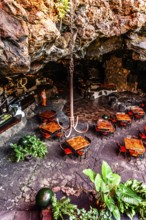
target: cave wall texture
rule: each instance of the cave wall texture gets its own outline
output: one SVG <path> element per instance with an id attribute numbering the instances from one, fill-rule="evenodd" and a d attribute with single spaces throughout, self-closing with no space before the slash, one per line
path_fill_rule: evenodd
<path id="1" fill-rule="evenodd" d="M 0 0 L 0 73 L 6 75 L 11 75 L 23 73 L 36 73 L 41 69 L 50 61 L 57 61 L 68 56 L 70 52 L 69 44 L 70 40 L 70 15 L 68 12 L 63 20 L 61 29 L 59 28 L 60 24 L 57 15 L 57 10 L 54 6 L 54 0 Z M 103 55 L 116 49 L 125 48 L 132 50 L 132 58 L 136 60 L 146 61 L 146 0 L 73 0 L 74 20 L 73 28 L 74 32 L 73 40 L 75 47 L 74 49 L 76 58 L 78 59 L 86 57 L 90 59 L 94 58 L 101 59 Z"/>

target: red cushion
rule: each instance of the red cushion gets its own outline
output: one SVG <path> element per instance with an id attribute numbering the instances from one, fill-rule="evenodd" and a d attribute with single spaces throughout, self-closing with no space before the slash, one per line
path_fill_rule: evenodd
<path id="1" fill-rule="evenodd" d="M 49 134 L 45 134 L 45 138 L 50 138 L 51 135 Z"/>
<path id="2" fill-rule="evenodd" d="M 129 150 L 130 155 L 133 156 L 138 156 L 138 153 L 133 150 Z"/>
<path id="3" fill-rule="evenodd" d="M 77 154 L 81 156 L 84 155 L 84 152 L 79 150 L 78 149 Z"/>
<path id="4" fill-rule="evenodd" d="M 71 154 L 72 154 L 72 152 L 70 148 L 65 148 L 64 151 L 66 155 Z"/>
<path id="5" fill-rule="evenodd" d="M 140 137 L 144 139 L 146 138 L 146 134 L 142 134 L 144 133 L 140 134 Z"/>
<path id="6" fill-rule="evenodd" d="M 120 146 L 120 151 L 125 153 L 127 151 L 125 147 L 126 146 Z"/>
<path id="7" fill-rule="evenodd" d="M 133 115 L 133 112 L 130 111 L 129 110 L 128 115 Z"/>
<path id="8" fill-rule="evenodd" d="M 126 127 L 128 125 L 126 123 L 122 122 L 120 122 L 120 125 Z"/>
<path id="9" fill-rule="evenodd" d="M 64 135 L 60 132 L 59 132 L 55 135 L 58 137 L 62 137 Z"/>
<path id="10" fill-rule="evenodd" d="M 134 116 L 137 118 L 141 118 L 141 116 L 137 114 Z"/>

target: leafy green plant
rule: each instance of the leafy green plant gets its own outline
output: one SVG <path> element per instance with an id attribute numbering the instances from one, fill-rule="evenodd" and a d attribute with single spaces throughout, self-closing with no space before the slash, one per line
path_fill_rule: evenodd
<path id="1" fill-rule="evenodd" d="M 135 193 L 130 187 L 128 187 L 125 185 L 121 183 L 119 186 L 115 196 L 115 200 L 117 200 L 117 203 L 119 207 L 119 209 L 121 213 L 125 213 L 131 220 L 135 214 L 137 213 L 137 209 L 140 205 L 142 201 L 142 198 Z"/>
<path id="2" fill-rule="evenodd" d="M 87 211 L 83 208 L 84 209 L 78 209 L 77 206 L 71 203 L 69 198 L 63 197 L 59 200 L 57 200 L 56 196 L 53 196 L 52 201 L 52 206 L 53 216 L 54 220 L 58 220 L 59 219 L 63 220 L 66 219 L 67 216 L 69 220 L 97 220 L 99 216 L 98 215 L 98 210 L 95 208 L 90 207 L 90 209 L 91 210 Z"/>
<path id="3" fill-rule="evenodd" d="M 87 220 L 95 220 L 100 219 L 97 217 L 99 217 L 98 213 L 99 214 L 97 209 L 92 207 L 91 206 L 89 211 L 87 211 L 83 208 L 81 209 L 77 209 L 76 211 L 76 215 L 74 219 L 73 220 L 84 220 L 82 219 Z M 69 219 L 71 220 L 73 219 Z"/>
<path id="4" fill-rule="evenodd" d="M 97 192 L 97 196 L 98 204 L 99 208 L 103 209 L 107 207 L 117 220 L 121 219 L 120 218 L 120 213 L 119 209 L 115 203 L 114 199 L 113 201 L 113 196 L 114 196 L 118 186 L 121 180 L 121 178 L 118 174 L 112 173 L 112 171 L 109 165 L 104 161 L 102 165 L 102 174 L 97 174 L 93 171 L 90 169 L 86 169 L 82 172 L 86 175 L 87 175 L 94 184 L 95 188 Z"/>
<path id="5" fill-rule="evenodd" d="M 137 180 L 133 179 L 135 180 L 130 179 L 129 180 L 128 179 L 126 183 L 125 181 L 125 186 L 131 187 L 130 188 L 144 199 L 146 199 L 146 185 L 145 185 L 141 182 Z"/>
<path id="6" fill-rule="evenodd" d="M 54 4 L 55 10 L 56 8 L 58 20 L 60 20 L 60 30 L 62 26 L 62 20 L 65 16 L 67 13 L 68 12 L 70 11 L 70 4 L 69 0 L 55 0 Z"/>
<path id="7" fill-rule="evenodd" d="M 76 206 L 76 205 L 70 203 L 70 199 L 65 197 L 63 197 L 59 200 L 57 200 L 56 196 L 53 196 L 52 200 L 52 204 L 53 216 L 55 220 L 58 220 L 60 218 L 63 220 L 64 220 L 64 215 L 68 215 L 69 216 L 73 219 L 74 215 L 74 213 L 77 207 Z"/>
<path id="8" fill-rule="evenodd" d="M 63 19 L 65 16 L 68 11 L 69 13 L 70 7 L 70 5 L 69 0 L 55 0 L 55 3 L 54 4 L 58 12 L 58 17 L 61 19 Z"/>
<path id="9" fill-rule="evenodd" d="M 83 207 L 83 209 L 78 209 L 76 205 L 70 203 L 70 199 L 65 197 L 64 197 L 59 200 L 58 201 L 54 195 L 52 204 L 53 214 L 54 220 L 62 220 L 66 219 L 73 220 L 97 220 L 95 219 L 102 220 L 113 220 L 113 215 L 116 220 L 121 220 L 121 213 L 126 214 L 131 220 L 135 214 L 139 214 L 140 220 L 146 220 L 146 185 L 145 185 L 137 180 L 129 180 L 125 183 L 122 183 L 120 175 L 113 173 L 110 167 L 107 162 L 103 161 L 102 166 L 101 174 L 97 173 L 90 169 L 86 169 L 82 172 L 88 176 L 93 183 L 95 187 L 96 193 L 97 191 L 96 200 L 97 208 L 90 207 L 90 211 L 86 211 Z"/>
<path id="10" fill-rule="evenodd" d="M 137 180 L 130 180 L 132 179 L 128 180 L 125 184 L 125 186 L 129 187 L 138 195 L 142 198 L 142 201 L 136 211 L 136 213 L 138 213 L 141 217 L 141 219 L 146 219 L 146 185 L 145 185 L 141 182 Z"/>
<path id="11" fill-rule="evenodd" d="M 102 209 L 101 211 L 100 209 L 99 216 L 98 220 L 108 220 L 106 219 L 110 220 L 113 220 L 113 217 L 111 213 L 108 209 Z"/>
<path id="12" fill-rule="evenodd" d="M 90 180 L 94 183 L 95 189 L 97 193 L 97 199 L 98 209 L 100 210 L 108 209 L 110 213 L 112 213 L 115 218 L 115 219 L 120 220 L 120 213 L 126 214 L 131 220 L 135 214 L 139 214 L 141 217 L 145 217 L 145 211 L 144 211 L 146 208 L 145 204 L 146 202 L 143 196 L 143 193 L 145 193 L 145 186 L 142 190 L 141 188 L 141 193 L 138 193 L 128 182 L 124 184 L 122 183 L 121 182 L 121 177 L 117 174 L 112 172 L 111 168 L 110 167 L 107 163 L 107 162 L 103 161 L 101 174 L 96 174 L 93 170 L 89 169 L 84 169 L 83 173 L 88 176 Z"/>
<path id="13" fill-rule="evenodd" d="M 10 144 L 10 145 L 13 150 L 14 155 L 14 159 L 17 163 L 18 162 L 22 160 L 25 160 L 27 156 L 30 156 L 34 158 L 38 158 L 36 157 L 43 158 L 47 153 L 47 148 L 43 142 L 38 138 L 34 135 L 26 135 L 18 141 L 18 144 Z"/>

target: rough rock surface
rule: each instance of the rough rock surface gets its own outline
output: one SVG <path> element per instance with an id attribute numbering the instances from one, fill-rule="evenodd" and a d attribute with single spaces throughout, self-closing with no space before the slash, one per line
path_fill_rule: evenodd
<path id="1" fill-rule="evenodd" d="M 0 0 L 0 12 L 1 16 L 0 23 L 0 63 L 1 73 L 6 74 L 16 74 L 29 72 L 34 73 L 40 70 L 48 61 L 57 61 L 61 58 L 65 57 L 69 54 L 70 30 L 70 17 L 69 13 L 63 18 L 61 30 L 59 29 L 60 23 L 58 19 L 58 11 L 54 9 L 54 0 Z M 89 50 L 88 56 L 100 58 L 99 57 L 108 52 L 122 47 L 124 42 L 128 48 L 134 51 L 133 56 L 134 59 L 146 60 L 146 43 L 145 32 L 146 10 L 146 4 L 145 0 L 117 0 L 77 0 L 73 0 L 74 20 L 74 34 L 73 38 L 75 46 L 74 50 L 77 58 L 82 58 L 86 55 L 87 47 Z M 90 51 L 90 44 L 94 41 L 96 42 L 91 46 L 95 48 L 92 55 L 92 48 Z M 116 47 L 113 47 L 115 41 Z"/>
<path id="2" fill-rule="evenodd" d="M 104 65 L 106 74 L 106 82 L 109 84 L 115 84 L 117 86 L 117 90 L 120 91 L 124 91 L 129 90 L 127 80 L 127 76 L 129 75 L 130 71 L 122 66 L 122 58 L 118 58 L 114 56 L 111 56 L 110 60 L 107 60 Z"/>

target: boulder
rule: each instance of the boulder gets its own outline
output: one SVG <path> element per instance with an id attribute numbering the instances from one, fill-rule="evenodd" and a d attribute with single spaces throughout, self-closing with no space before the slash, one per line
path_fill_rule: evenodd
<path id="1" fill-rule="evenodd" d="M 70 53 L 70 12 L 66 13 L 64 18 L 59 18 L 59 5 L 52 0 L 1 0 L 0 5 L 0 12 L 1 16 L 0 23 L 0 74 L 7 75 L 14 75 L 22 73 L 36 73 L 45 66 L 45 64 L 51 61 L 56 61 L 56 62 L 62 58 L 67 58 Z M 74 0 L 72 5 L 74 18 L 73 19 L 73 31 L 72 42 L 74 45 L 75 56 L 79 59 L 84 58 L 86 54 L 89 58 L 94 56 L 98 59 L 110 51 L 124 47 L 123 46 L 123 42 L 125 42 L 128 49 L 132 50 L 134 59 L 146 60 L 146 42 L 143 30 L 145 28 L 146 14 L 146 4 L 145 0 L 139 0 L 135 1 L 131 0 L 112 0 L 108 1 L 102 0 Z M 92 47 L 95 50 L 92 52 Z"/>

